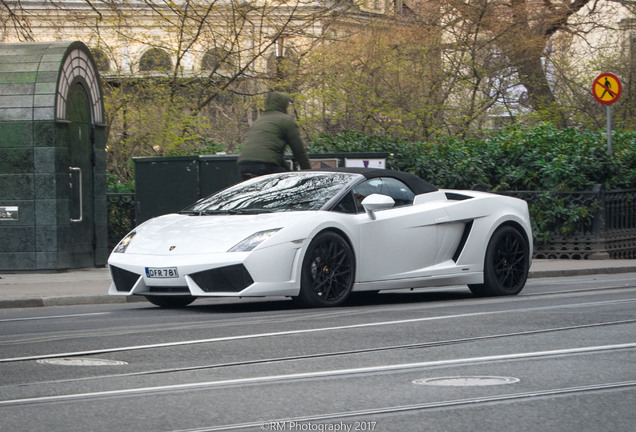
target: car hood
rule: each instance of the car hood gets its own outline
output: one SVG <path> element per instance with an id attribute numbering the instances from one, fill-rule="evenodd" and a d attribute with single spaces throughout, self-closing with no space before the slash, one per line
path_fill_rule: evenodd
<path id="1" fill-rule="evenodd" d="M 126 254 L 137 254 L 160 255 L 169 253 L 173 255 L 181 255 L 215 253 L 223 253 L 253 234 L 261 231 L 288 227 L 309 217 L 316 212 L 287 212 L 252 215 L 217 215 L 197 216 L 173 214 L 163 216 L 147 221 L 135 229 L 136 234 L 126 250 Z"/>

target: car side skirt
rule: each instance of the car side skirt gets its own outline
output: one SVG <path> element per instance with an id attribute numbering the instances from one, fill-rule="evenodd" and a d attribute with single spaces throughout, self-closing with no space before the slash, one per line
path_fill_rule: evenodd
<path id="1" fill-rule="evenodd" d="M 354 291 L 373 291 L 399 289 L 410 289 L 434 287 L 438 286 L 441 287 L 455 285 L 459 285 L 478 284 L 483 283 L 483 272 L 471 272 L 456 275 L 434 276 L 425 278 L 392 280 L 388 281 L 380 281 L 356 283 L 353 288 Z"/>

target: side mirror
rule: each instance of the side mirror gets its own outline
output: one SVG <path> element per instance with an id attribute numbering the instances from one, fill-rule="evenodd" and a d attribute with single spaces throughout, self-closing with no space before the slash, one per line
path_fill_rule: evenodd
<path id="1" fill-rule="evenodd" d="M 361 203 L 367 214 L 372 220 L 376 219 L 374 212 L 376 211 L 388 209 L 392 208 L 395 204 L 395 201 L 390 197 L 386 195 L 376 194 L 371 194 L 364 199 Z"/>

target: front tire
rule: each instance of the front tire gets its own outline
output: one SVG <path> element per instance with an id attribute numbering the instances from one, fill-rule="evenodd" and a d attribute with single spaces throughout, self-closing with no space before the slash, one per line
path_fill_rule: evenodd
<path id="1" fill-rule="evenodd" d="M 511 226 L 503 226 L 496 230 L 489 242 L 486 252 L 484 266 L 484 284 L 468 285 L 473 294 L 480 297 L 493 296 L 515 295 L 519 293 L 525 285 L 528 276 L 530 259 L 528 242 L 525 236 L 517 229 Z"/>
<path id="2" fill-rule="evenodd" d="M 301 274 L 301 286 L 299 295 L 295 300 L 303 306 L 310 307 L 316 307 L 337 306 L 343 304 L 349 296 L 354 283 L 355 269 L 355 259 L 352 249 L 344 238 L 335 232 L 323 232 L 315 237 L 308 247 L 303 260 Z"/>
<path id="3" fill-rule="evenodd" d="M 160 296 L 154 295 L 152 296 L 144 296 L 150 303 L 163 308 L 181 308 L 186 306 L 193 302 L 197 297 L 185 295 L 181 296 Z"/>

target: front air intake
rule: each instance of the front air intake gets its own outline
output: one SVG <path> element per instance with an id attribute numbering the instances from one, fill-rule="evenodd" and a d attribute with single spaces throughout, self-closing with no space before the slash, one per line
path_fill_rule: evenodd
<path id="1" fill-rule="evenodd" d="M 190 295 L 191 293 L 187 287 L 179 286 L 150 286 L 146 289 L 148 289 L 148 293 L 157 294 L 183 294 Z"/>
<path id="2" fill-rule="evenodd" d="M 127 292 L 131 291 L 134 286 L 140 278 L 140 275 L 114 266 L 110 266 L 110 270 L 113 281 L 115 285 L 116 290 L 120 292 Z"/>
<path id="3" fill-rule="evenodd" d="M 239 292 L 251 285 L 254 282 L 247 269 L 241 264 L 213 269 L 191 274 L 190 276 L 195 283 L 205 292 L 212 293 L 219 292 Z"/>

